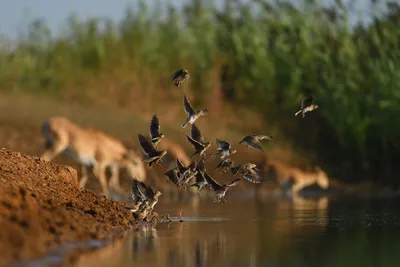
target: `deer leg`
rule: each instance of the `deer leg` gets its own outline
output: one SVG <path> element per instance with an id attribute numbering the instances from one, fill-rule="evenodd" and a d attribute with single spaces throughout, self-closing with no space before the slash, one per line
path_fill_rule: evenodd
<path id="1" fill-rule="evenodd" d="M 48 147 L 46 147 L 44 153 L 40 156 L 43 160 L 48 161 L 52 160 L 55 157 L 59 154 L 64 150 L 65 150 L 66 146 L 60 142 L 55 142 L 54 144 Z"/>
<path id="2" fill-rule="evenodd" d="M 84 187 L 85 189 L 85 186 L 88 180 L 88 175 L 87 166 L 86 166 L 82 164 L 80 164 L 81 170 L 81 178 L 79 182 L 79 187 L 83 189 Z"/>
<path id="3" fill-rule="evenodd" d="M 110 181 L 109 186 L 117 191 L 122 191 L 120 186 L 119 179 L 119 166 L 117 165 L 112 165 L 111 167 L 111 171 L 112 175 Z"/>
<path id="4" fill-rule="evenodd" d="M 105 172 L 106 166 L 102 165 L 96 165 L 93 170 L 96 176 L 100 181 L 101 186 L 104 193 L 107 198 L 111 197 L 110 196 L 109 188 L 108 188 L 106 176 Z"/>

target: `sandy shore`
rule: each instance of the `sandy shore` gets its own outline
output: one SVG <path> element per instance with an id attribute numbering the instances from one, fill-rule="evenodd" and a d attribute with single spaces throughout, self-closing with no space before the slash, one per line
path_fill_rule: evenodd
<path id="1" fill-rule="evenodd" d="M 103 240 L 117 236 L 132 226 L 132 215 L 126 207 L 126 203 L 112 201 L 87 190 L 80 190 L 77 186 L 77 172 L 71 167 L 50 162 L 45 162 L 38 157 L 30 156 L 2 148 L 0 152 L 0 242 L 0 266 L 7 266 L 11 263 L 40 257 L 57 248 L 64 242 L 83 242 L 95 239 Z"/>

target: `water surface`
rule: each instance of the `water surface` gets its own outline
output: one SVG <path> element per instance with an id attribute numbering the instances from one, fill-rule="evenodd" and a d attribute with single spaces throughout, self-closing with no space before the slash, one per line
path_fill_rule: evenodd
<path id="1" fill-rule="evenodd" d="M 154 226 L 143 226 L 129 233 L 126 238 L 112 245 L 81 257 L 78 262 L 78 266 L 175 266 L 336 266 L 364 266 L 400 266 L 400 200 L 369 200 L 314 198 L 309 199 L 268 196 L 256 198 L 228 194 L 227 203 L 223 204 L 212 203 L 212 198 L 184 198 L 173 201 L 160 201 L 155 209 L 168 213 L 173 217 L 177 215 L 179 209 L 182 208 L 186 222 L 159 223 Z"/>

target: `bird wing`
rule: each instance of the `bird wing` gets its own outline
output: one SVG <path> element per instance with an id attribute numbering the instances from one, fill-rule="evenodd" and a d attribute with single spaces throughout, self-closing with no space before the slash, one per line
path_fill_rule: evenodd
<path id="1" fill-rule="evenodd" d="M 131 191 L 131 196 L 134 204 L 136 204 L 141 201 L 144 201 L 138 187 L 138 180 L 134 179 L 132 180 Z"/>
<path id="2" fill-rule="evenodd" d="M 184 108 L 185 112 L 188 116 L 191 115 L 195 114 L 196 113 L 185 95 L 184 98 Z"/>
<path id="3" fill-rule="evenodd" d="M 187 134 L 187 139 L 196 150 L 198 150 L 204 148 L 204 145 L 193 139 L 188 135 Z"/>
<path id="4" fill-rule="evenodd" d="M 160 136 L 160 126 L 159 121 L 156 115 L 153 115 L 152 119 L 150 123 L 150 136 L 153 138 Z"/>
<path id="5" fill-rule="evenodd" d="M 311 96 L 308 96 L 304 97 L 301 103 L 301 108 L 303 108 L 307 106 L 310 106 L 313 102 L 313 97 Z"/>
<path id="6" fill-rule="evenodd" d="M 233 181 L 229 184 L 226 186 L 230 187 L 235 186 L 239 183 L 240 179 L 239 177 L 238 179 L 237 179 Z"/>
<path id="7" fill-rule="evenodd" d="M 231 167 L 231 171 L 233 175 L 235 175 L 239 172 L 242 167 L 242 165 L 238 165 L 238 166 Z"/>
<path id="8" fill-rule="evenodd" d="M 174 168 L 172 169 L 171 169 L 164 173 L 164 175 L 166 175 L 169 179 L 170 181 L 176 185 L 178 185 L 180 181 L 180 180 L 178 176 L 178 170 Z"/>
<path id="9" fill-rule="evenodd" d="M 197 170 L 202 173 L 206 172 L 205 164 L 204 159 L 199 159 L 197 165 Z"/>
<path id="10" fill-rule="evenodd" d="M 202 173 L 198 171 L 195 176 L 195 182 L 198 183 L 206 181 L 204 177 L 204 173 L 203 175 Z"/>
<path id="11" fill-rule="evenodd" d="M 194 140 L 201 143 L 204 143 L 204 139 L 200 131 L 196 125 L 194 124 L 192 124 L 190 132 L 190 137 Z"/>
<path id="12" fill-rule="evenodd" d="M 216 139 L 216 142 L 219 148 L 223 150 L 229 150 L 231 146 L 229 142 L 218 139 Z"/>
<path id="13" fill-rule="evenodd" d="M 138 134 L 138 139 L 143 152 L 147 155 L 150 155 L 159 154 L 159 153 L 158 149 L 157 151 L 150 139 L 146 136 L 141 133 Z"/>
<path id="14" fill-rule="evenodd" d="M 230 159 L 225 159 L 221 161 L 220 161 L 218 165 L 216 166 L 214 170 L 218 168 L 221 168 L 225 162 L 226 161 Z"/>
<path id="15" fill-rule="evenodd" d="M 248 145 L 254 148 L 259 149 L 263 151 L 262 146 L 261 148 L 261 143 L 257 140 L 254 138 L 250 138 L 252 139 L 248 139 L 247 142 Z"/>
<path id="16" fill-rule="evenodd" d="M 257 138 L 258 136 L 259 140 L 273 140 L 273 136 L 269 135 L 258 135 Z"/>
<path id="17" fill-rule="evenodd" d="M 180 174 L 182 174 L 187 170 L 187 166 L 186 168 L 179 159 L 180 158 L 176 158 L 176 165 L 178 170 Z"/>
<path id="18" fill-rule="evenodd" d="M 211 186 L 212 190 L 216 191 L 217 190 L 222 188 L 222 186 L 218 183 L 206 172 L 204 173 L 204 177 L 207 183 Z"/>
<path id="19" fill-rule="evenodd" d="M 244 175 L 243 174 L 243 178 L 253 183 L 261 183 L 262 181 L 262 179 L 258 174 L 254 173 L 248 173 Z"/>
<path id="20" fill-rule="evenodd" d="M 175 71 L 173 75 L 172 80 L 174 80 L 178 78 L 183 73 L 183 69 L 182 69 Z"/>
<path id="21" fill-rule="evenodd" d="M 197 167 L 196 161 L 192 161 L 188 167 L 189 168 L 192 170 L 195 170 Z"/>
<path id="22" fill-rule="evenodd" d="M 150 186 L 149 186 L 144 183 L 145 182 L 139 181 L 138 186 L 139 191 L 145 199 L 152 199 L 154 196 L 155 195 L 153 190 L 152 190 Z"/>
<path id="23" fill-rule="evenodd" d="M 252 140 L 254 138 L 251 136 L 246 136 L 238 143 L 240 144 L 244 142 L 248 142 Z"/>

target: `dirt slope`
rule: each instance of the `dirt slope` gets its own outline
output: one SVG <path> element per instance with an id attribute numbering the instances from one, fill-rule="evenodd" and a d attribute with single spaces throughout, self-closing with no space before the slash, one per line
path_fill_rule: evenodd
<path id="1" fill-rule="evenodd" d="M 60 244 L 66 241 L 78 242 L 93 239 L 102 239 L 110 237 L 110 233 L 116 233 L 129 228 L 132 223 L 132 216 L 124 203 L 114 202 L 87 190 L 80 190 L 77 186 L 77 175 L 75 170 L 71 167 L 50 162 L 45 162 L 38 158 L 11 151 L 3 148 L 0 152 L 0 256 L 0 266 L 6 266 L 13 261 L 19 261 L 39 257 L 56 248 Z"/>

